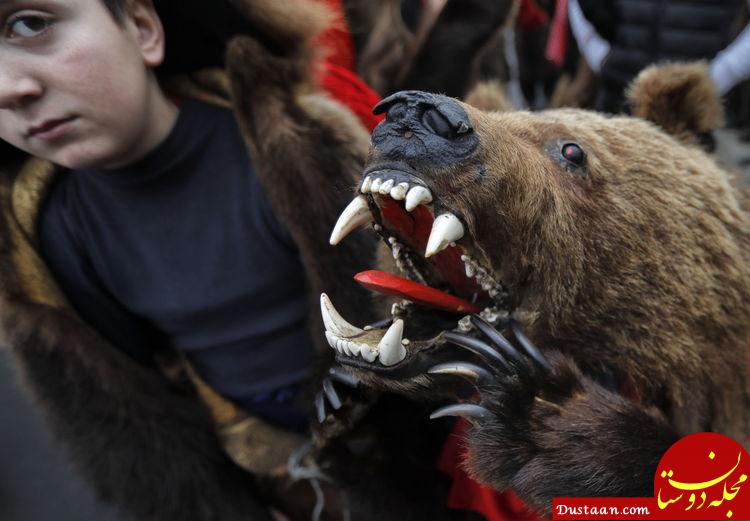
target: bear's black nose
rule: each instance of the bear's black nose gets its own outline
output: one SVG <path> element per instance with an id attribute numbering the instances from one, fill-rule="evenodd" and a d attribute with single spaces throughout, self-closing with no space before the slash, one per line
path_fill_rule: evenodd
<path id="1" fill-rule="evenodd" d="M 478 139 L 474 134 L 472 124 L 464 108 L 455 100 L 446 96 L 417 91 L 404 91 L 393 94 L 381 101 L 372 111 L 376 114 L 386 113 L 386 119 L 373 131 L 372 140 L 374 147 L 387 159 L 404 160 L 414 163 L 428 162 L 436 166 L 452 163 L 466 158 L 472 153 L 478 144 Z"/>

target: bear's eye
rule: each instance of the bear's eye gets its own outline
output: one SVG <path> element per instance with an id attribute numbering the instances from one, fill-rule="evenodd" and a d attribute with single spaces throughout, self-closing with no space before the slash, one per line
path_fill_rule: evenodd
<path id="1" fill-rule="evenodd" d="M 583 166 L 586 157 L 584 152 L 578 144 L 572 143 L 567 143 L 562 146 L 561 152 L 563 157 L 568 161 L 577 166 Z"/>

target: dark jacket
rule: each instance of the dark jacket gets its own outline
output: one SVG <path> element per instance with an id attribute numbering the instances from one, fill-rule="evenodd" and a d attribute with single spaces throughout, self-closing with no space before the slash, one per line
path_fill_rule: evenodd
<path id="1" fill-rule="evenodd" d="M 601 74 L 602 89 L 597 104 L 597 110 L 609 112 L 621 112 L 624 89 L 640 70 L 651 64 L 666 60 L 689 61 L 712 58 L 732 41 L 731 28 L 743 5 L 742 0 L 617 0 L 609 3 L 609 9 L 602 9 L 602 2 L 584 1 L 580 4 L 585 15 L 594 25 L 602 36 L 610 42 L 611 50 L 602 67 Z"/>

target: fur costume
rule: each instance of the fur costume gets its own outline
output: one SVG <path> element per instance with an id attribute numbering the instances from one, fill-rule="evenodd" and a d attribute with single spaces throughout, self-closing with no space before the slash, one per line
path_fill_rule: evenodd
<path id="1" fill-rule="evenodd" d="M 0 327 L 5 346 L 10 346 L 22 380 L 81 473 L 94 486 L 100 498 L 115 505 L 138 521 L 270 519 L 261 502 L 271 504 L 297 520 L 310 516 L 312 489 L 295 489 L 284 479 L 286 460 L 305 440 L 248 415 L 207 387 L 173 352 L 159 353 L 159 371 L 140 366 L 102 338 L 71 309 L 38 254 L 35 223 L 55 170 L 51 164 L 4 149 L 0 170 L 0 281 Z M 337 266 L 337 272 L 352 272 L 370 256 L 372 240 L 363 237 L 352 250 L 336 250 L 327 244 L 325 235 L 310 229 L 312 223 L 329 230 L 363 161 L 368 135 L 352 113 L 314 87 L 314 38 L 328 21 L 327 10 L 305 1 L 241 0 L 206 10 L 203 2 L 163 2 L 157 5 L 171 39 L 164 71 L 184 75 L 163 80 L 169 91 L 178 96 L 190 96 L 233 107 L 247 140 L 259 177 L 280 219 L 290 230 L 308 270 L 308 282 L 315 295 L 324 288 L 349 303 L 352 309 L 368 309 L 369 297 L 353 290 L 349 277 L 334 277 L 328 266 Z M 324 342 L 318 313 L 311 313 L 311 331 L 318 345 Z M 193 69 L 222 64 L 225 41 L 232 36 L 225 71 Z M 182 45 L 196 53 L 184 61 L 174 50 Z"/>
<path id="2" fill-rule="evenodd" d="M 745 190 L 735 185 L 734 178 L 696 145 L 696 136 L 721 124 L 721 106 L 704 64 L 673 64 L 644 70 L 628 92 L 635 117 L 610 117 L 574 109 L 539 112 L 484 112 L 454 99 L 417 91 L 401 92 L 383 100 L 375 110 L 388 116 L 373 133 L 370 154 L 351 208 L 360 208 L 358 222 L 371 219 L 390 252 L 380 257 L 382 266 L 393 270 L 392 256 L 404 276 L 442 290 L 441 296 L 380 274 L 362 281 L 411 301 L 393 305 L 391 321 L 362 329 L 347 321 L 350 309 L 322 297 L 327 334 L 339 362 L 367 385 L 438 404 L 464 402 L 442 408 L 433 416 L 466 416 L 472 421 L 466 437 L 469 474 L 498 491 L 513 489 L 530 505 L 549 516 L 552 496 L 651 496 L 656 465 L 668 447 L 682 436 L 699 431 L 717 431 L 746 444 L 750 433 L 750 391 L 748 387 L 748 342 L 750 338 L 750 214 Z M 348 230 L 351 211 L 344 212 L 335 230 Z M 334 232 L 334 241 L 346 245 L 345 233 Z M 424 431 L 425 441 L 438 434 Z"/>

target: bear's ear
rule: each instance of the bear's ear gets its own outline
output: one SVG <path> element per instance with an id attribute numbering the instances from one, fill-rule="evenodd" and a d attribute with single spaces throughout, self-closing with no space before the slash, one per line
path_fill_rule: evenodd
<path id="1" fill-rule="evenodd" d="M 703 135 L 723 125 L 723 109 L 720 97 L 710 76 L 706 62 L 694 62 L 692 63 L 670 63 L 651 66 L 643 70 L 631 84 L 626 94 L 630 105 L 632 115 L 651 121 L 667 132 L 688 143 L 694 143 Z"/>

